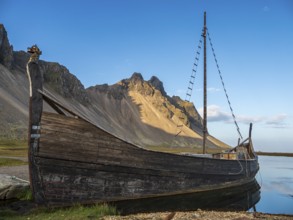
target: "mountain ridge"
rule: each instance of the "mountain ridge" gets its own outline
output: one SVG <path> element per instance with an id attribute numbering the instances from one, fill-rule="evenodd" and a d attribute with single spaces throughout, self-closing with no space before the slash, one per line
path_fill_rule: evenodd
<path id="1" fill-rule="evenodd" d="M 99 126 L 112 133 L 126 140 L 143 147 L 156 146 L 183 147 L 192 147 L 199 148 L 202 142 L 202 120 L 193 104 L 182 100 L 178 96 L 169 97 L 165 91 L 163 84 L 158 77 L 152 76 L 147 82 L 140 73 L 133 73 L 131 77 L 127 79 L 123 79 L 115 84 L 111 85 L 106 84 L 93 86 L 85 88 L 77 77 L 70 73 L 67 68 L 57 63 L 40 60 L 39 65 L 44 78 L 44 87 L 48 90 L 63 103 L 73 110 L 80 112 L 84 112 L 94 121 L 95 125 Z M 13 47 L 9 42 L 7 34 L 4 25 L 0 25 L 0 88 L 1 92 L 0 99 L 0 123 L 3 125 L 0 131 L 0 139 L 25 139 L 27 134 L 28 108 L 28 83 L 26 75 L 26 64 L 30 55 L 23 51 L 13 51 Z M 208 143 L 209 148 L 220 150 L 228 146 L 211 136 L 210 137 Z M 175 137 L 178 132 L 178 123 L 183 124 L 181 134 Z M 53 111 L 46 103 L 43 108 L 47 111 Z"/>

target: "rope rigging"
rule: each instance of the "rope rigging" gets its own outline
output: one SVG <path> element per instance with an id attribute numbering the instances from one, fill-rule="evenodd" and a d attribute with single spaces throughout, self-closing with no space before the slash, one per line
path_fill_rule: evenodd
<path id="1" fill-rule="evenodd" d="M 221 81 L 226 97 L 228 103 L 233 119 L 235 125 L 238 133 L 241 139 L 243 139 L 242 135 L 241 134 L 240 129 L 236 120 L 236 118 L 230 102 L 229 97 L 227 93 L 227 92 L 223 79 L 218 63 L 213 46 L 209 33 L 208 28 L 207 30 L 207 34 L 210 44 L 213 54 L 214 58 L 217 68 Z"/>
<path id="2" fill-rule="evenodd" d="M 191 73 L 189 83 L 188 81 L 188 86 L 185 98 L 185 101 L 190 102 L 193 89 L 195 81 L 195 79 L 197 71 L 200 54 L 201 48 L 202 48 L 202 44 L 203 40 L 202 41 L 203 36 L 201 36 L 197 49 Z M 184 110 L 181 109 L 181 114 L 178 120 L 177 124 L 177 128 L 181 128 L 180 129 L 176 134 L 175 136 L 178 136 L 182 131 L 183 124 L 182 120 L 184 119 L 183 114 L 184 114 Z"/>
<path id="3" fill-rule="evenodd" d="M 196 54 L 191 73 L 185 98 L 185 101 L 190 102 L 193 89 L 195 81 L 195 77 L 197 72 L 199 59 L 203 41 L 203 35 L 202 33 L 197 49 Z M 236 117 L 233 110 L 224 82 L 221 71 L 220 70 L 213 45 L 207 28 L 206 27 L 208 39 L 209 40 L 212 51 L 217 68 L 218 72 L 225 94 L 228 103 L 232 116 L 233 120 L 240 138 L 243 139 L 240 129 L 236 120 Z M 185 111 L 181 109 L 181 115 L 178 119 L 177 128 L 181 129 L 174 135 L 177 136 L 182 132 L 183 125 L 183 121 L 184 117 L 183 118 L 184 112 Z"/>
<path id="4" fill-rule="evenodd" d="M 185 100 L 186 101 L 190 102 L 191 97 L 194 85 L 195 79 L 196 74 L 198 66 L 199 58 L 202 45 L 202 36 L 201 39 L 200 39 L 198 47 L 192 69 L 190 78 L 187 91 L 186 93 Z"/>

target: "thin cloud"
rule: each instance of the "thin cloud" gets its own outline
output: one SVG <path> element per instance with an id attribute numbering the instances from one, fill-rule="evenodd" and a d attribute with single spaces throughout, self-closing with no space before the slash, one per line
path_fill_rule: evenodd
<path id="1" fill-rule="evenodd" d="M 212 87 L 208 87 L 210 88 L 207 88 L 207 92 L 212 93 L 220 92 L 221 90 L 222 89 Z M 186 92 L 186 90 L 179 89 L 175 91 L 176 94 L 180 96 L 182 95 L 186 95 L 187 90 Z M 201 88 L 197 89 L 195 89 L 195 92 L 201 92 L 204 90 Z"/>
<path id="2" fill-rule="evenodd" d="M 271 9 L 267 6 L 265 6 L 261 9 L 265 12 L 269 12 L 270 10 Z"/>
<path id="3" fill-rule="evenodd" d="M 283 113 L 284 114 L 279 114 L 275 116 L 273 116 L 266 121 L 266 124 L 273 125 L 285 124 L 284 123 L 284 122 L 288 117 L 288 115 Z"/>
<path id="4" fill-rule="evenodd" d="M 277 114 L 279 115 L 272 116 L 266 117 L 268 116 L 253 116 L 237 115 L 236 118 L 237 122 L 246 124 L 253 123 L 263 123 L 269 127 L 274 128 L 280 129 L 289 128 L 288 124 L 286 122 L 287 117 L 288 119 L 288 115 L 286 114 Z"/>
<path id="5" fill-rule="evenodd" d="M 219 106 L 215 105 L 210 105 L 208 106 L 207 107 L 207 113 L 208 121 L 211 122 L 216 122 L 223 121 L 221 122 L 232 123 L 233 121 L 232 114 L 229 112 L 223 111 Z M 253 123 L 259 123 L 264 121 L 264 117 L 254 116 L 249 116 L 239 115 L 235 117 L 237 122 L 246 124 Z M 203 115 L 203 108 L 200 108 L 199 111 L 200 114 Z"/>
<path id="6" fill-rule="evenodd" d="M 230 114 L 221 110 L 219 106 L 215 105 L 211 105 L 207 106 L 207 114 L 208 120 L 209 122 L 213 122 L 222 121 L 227 122 L 231 120 L 231 118 Z M 199 113 L 202 117 L 203 115 L 203 108 L 200 108 L 199 111 Z"/>
<path id="7" fill-rule="evenodd" d="M 257 116 L 251 116 L 240 115 L 236 116 L 236 118 L 237 122 L 246 124 L 253 123 L 259 123 L 264 121 L 265 119 L 265 117 Z"/>
<path id="8" fill-rule="evenodd" d="M 186 93 L 186 91 L 181 89 L 177 89 L 179 90 L 175 90 L 177 91 L 175 92 L 177 95 L 181 95 Z"/>
<path id="9" fill-rule="evenodd" d="M 211 92 L 220 92 L 221 90 L 222 89 L 211 87 L 206 89 L 208 90 L 206 91 Z"/>
<path id="10" fill-rule="evenodd" d="M 236 121 L 239 123 L 247 124 L 252 123 L 256 124 L 257 123 L 261 123 L 267 125 L 268 127 L 280 129 L 289 128 L 288 124 L 286 122 L 287 117 L 288 119 L 288 115 L 283 113 L 284 114 L 280 114 L 268 117 L 264 116 L 256 116 L 240 115 L 236 115 Z M 219 107 L 221 106 L 214 105 L 210 105 L 208 106 L 207 107 L 207 117 L 209 122 L 219 122 L 232 123 L 233 121 L 232 114 L 229 112 L 224 111 Z M 200 115 L 203 117 L 203 108 L 199 108 L 198 110 Z"/>
<path id="11" fill-rule="evenodd" d="M 283 113 L 281 114 L 279 114 L 271 117 L 266 120 L 266 125 L 267 125 L 272 128 L 278 128 L 280 129 L 289 128 L 288 124 L 286 122 L 287 118 L 288 120 L 288 115 Z"/>
<path id="12" fill-rule="evenodd" d="M 207 88 L 207 92 L 213 93 L 218 92 L 222 91 L 220 90 L 222 89 L 212 87 L 208 87 L 210 88 Z M 197 89 L 196 88 L 196 92 L 201 92 L 204 90 L 201 88 Z"/>

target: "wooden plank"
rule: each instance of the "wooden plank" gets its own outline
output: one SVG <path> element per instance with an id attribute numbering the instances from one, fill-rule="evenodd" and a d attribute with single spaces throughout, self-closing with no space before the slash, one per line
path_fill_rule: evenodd
<path id="1" fill-rule="evenodd" d="M 51 113 L 43 112 L 42 122 L 50 123 L 56 124 L 55 123 L 62 125 L 63 123 L 67 124 L 68 123 L 72 126 L 74 126 L 74 129 L 79 129 L 79 125 L 81 127 L 87 126 L 86 127 L 91 129 L 89 130 L 94 130 L 96 134 L 101 134 L 110 138 L 114 138 L 117 142 L 126 143 L 130 146 L 128 147 L 136 148 L 138 147 L 126 142 L 102 129 L 82 119 L 75 118 L 69 117 L 64 117 L 64 116 Z"/>
<path id="2" fill-rule="evenodd" d="M 58 156 L 62 156 L 66 159 L 77 159 L 85 162 L 91 158 L 91 162 L 99 162 L 103 161 L 106 163 L 117 162 L 131 166 L 150 167 L 154 169 L 171 169 L 175 171 L 186 170 L 193 172 L 200 172 L 204 171 L 202 167 L 205 167 L 205 171 L 208 173 L 212 171 L 214 174 L 218 171 L 228 169 L 225 173 L 232 172 L 239 172 L 240 168 L 240 165 L 238 161 L 232 161 L 229 163 L 224 163 L 220 167 L 221 163 L 216 163 L 213 161 L 207 161 L 201 158 L 187 158 L 191 161 L 182 163 L 182 158 L 177 155 L 171 155 L 175 158 L 170 158 L 170 155 L 164 157 L 156 152 L 143 151 L 141 148 L 135 151 L 125 148 L 121 148 L 117 147 L 116 149 L 108 148 L 108 146 L 104 146 L 98 142 L 88 142 L 83 143 L 63 141 L 61 140 L 57 143 L 51 139 L 41 139 L 40 149 L 40 153 L 46 153 L 52 156 L 56 151 L 60 152 Z M 86 145 L 85 149 L 82 145 Z"/>
<path id="3" fill-rule="evenodd" d="M 60 114 L 64 115 L 64 114 L 62 110 L 63 110 L 72 115 L 77 117 L 81 117 L 82 119 L 82 117 L 78 115 L 78 114 L 71 110 L 66 107 L 53 98 L 46 92 L 41 89 L 38 92 L 42 94 L 44 98 L 45 101 L 50 105 Z M 53 104 L 54 106 L 54 107 L 52 106 Z"/>
<path id="4" fill-rule="evenodd" d="M 104 171 L 96 167 L 93 169 L 88 169 L 88 167 L 80 168 L 80 166 L 86 166 L 86 164 L 71 162 L 71 167 L 64 166 L 63 162 L 57 160 L 53 161 L 42 159 L 40 162 L 40 166 L 42 171 L 44 184 L 47 186 L 46 196 L 52 199 L 61 192 L 63 192 L 61 201 L 69 201 L 74 195 L 79 202 L 83 198 L 90 200 L 94 200 L 117 199 L 117 195 L 123 195 L 124 198 L 131 197 L 137 197 L 164 193 L 168 193 L 172 191 L 185 190 L 191 189 L 200 185 L 201 184 L 205 185 L 211 183 L 216 184 L 217 181 L 213 180 L 215 176 L 204 175 L 204 177 L 183 175 L 177 177 L 173 175 L 165 176 L 158 175 L 154 176 L 147 173 L 134 171 L 132 174 L 128 172 L 124 173 L 117 167 L 111 171 L 107 170 L 110 166 L 104 166 L 105 170 Z M 218 179 L 219 183 L 226 180 L 220 177 Z M 56 166 L 51 166 L 52 162 Z M 43 162 L 47 161 L 46 166 Z M 228 176 L 223 177 L 228 179 Z M 230 181 L 233 180 L 230 176 Z M 52 175 L 50 177 L 46 175 Z"/>

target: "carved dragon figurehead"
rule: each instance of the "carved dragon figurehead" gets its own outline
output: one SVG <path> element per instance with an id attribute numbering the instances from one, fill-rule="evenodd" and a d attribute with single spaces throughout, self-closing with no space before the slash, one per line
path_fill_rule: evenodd
<path id="1" fill-rule="evenodd" d="M 38 88 L 34 90 L 38 91 L 36 90 L 38 89 L 42 89 L 42 73 L 41 73 L 38 65 L 39 57 L 42 53 L 42 52 L 38 47 L 36 44 L 29 47 L 27 48 L 27 52 L 31 54 L 30 58 L 26 66 L 30 85 L 30 97 L 32 97 L 33 93 L 33 88 Z M 36 91 L 35 93 L 37 93 Z"/>
<path id="2" fill-rule="evenodd" d="M 39 59 L 39 57 L 42 53 L 42 52 L 38 47 L 37 45 L 33 45 L 32 47 L 28 47 L 27 50 L 28 53 L 31 53 L 31 58 L 30 56 L 29 62 L 33 62 L 37 63 Z"/>

